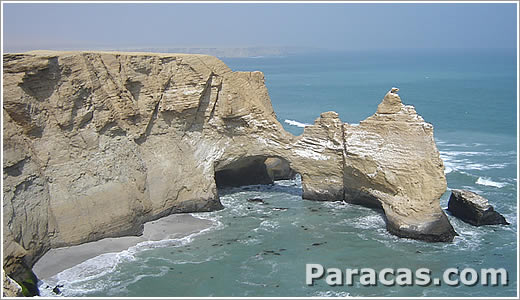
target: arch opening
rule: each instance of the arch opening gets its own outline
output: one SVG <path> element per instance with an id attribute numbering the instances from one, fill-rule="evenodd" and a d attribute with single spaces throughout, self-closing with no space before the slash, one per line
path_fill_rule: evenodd
<path id="1" fill-rule="evenodd" d="M 266 156 L 252 156 L 239 159 L 215 170 L 215 180 L 217 188 L 232 187 L 260 184 L 273 184 L 276 180 L 294 179 L 297 173 L 292 169 L 289 162 L 285 159 L 280 157 Z"/>

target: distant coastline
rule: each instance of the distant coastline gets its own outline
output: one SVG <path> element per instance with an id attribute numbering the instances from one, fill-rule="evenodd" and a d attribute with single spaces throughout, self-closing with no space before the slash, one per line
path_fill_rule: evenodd
<path id="1" fill-rule="evenodd" d="M 116 48 L 94 47 L 92 49 L 80 48 L 60 48 L 61 51 L 72 51 L 85 50 L 108 51 L 131 52 L 175 53 L 200 54 L 215 56 L 221 58 L 250 58 L 273 57 L 281 57 L 293 55 L 313 54 L 325 51 L 331 51 L 325 49 L 305 47 L 269 47 L 265 46 L 253 47 L 141 47 L 137 46 L 135 47 L 120 47 Z M 31 51 L 35 49 L 14 48 L 12 49 L 6 49 L 6 53 L 17 53 Z"/>
<path id="2" fill-rule="evenodd" d="M 138 47 L 134 48 L 124 48 L 112 49 L 115 50 L 122 50 L 130 52 L 149 52 L 172 53 L 204 54 L 214 56 L 221 58 L 241 58 L 276 57 L 281 57 L 291 55 L 306 54 L 317 53 L 324 50 L 323 49 L 302 47 L 304 48 L 296 47 L 157 47 L 141 48 Z"/>

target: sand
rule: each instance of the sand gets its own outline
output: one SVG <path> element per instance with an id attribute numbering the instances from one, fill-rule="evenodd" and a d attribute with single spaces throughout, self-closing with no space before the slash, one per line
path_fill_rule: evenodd
<path id="1" fill-rule="evenodd" d="M 213 225 L 213 221 L 196 218 L 188 214 L 175 214 L 151 222 L 145 223 L 143 235 L 139 236 L 130 236 L 115 238 L 107 238 L 94 242 L 90 242 L 75 246 L 52 249 L 39 259 L 33 267 L 33 271 L 39 279 L 47 279 L 65 270 L 102 254 L 120 252 L 145 241 L 158 241 L 168 239 L 181 238 L 188 235 L 199 232 Z"/>

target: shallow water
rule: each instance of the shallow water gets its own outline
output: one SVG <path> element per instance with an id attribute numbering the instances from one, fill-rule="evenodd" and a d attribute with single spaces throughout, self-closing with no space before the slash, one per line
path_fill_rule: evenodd
<path id="1" fill-rule="evenodd" d="M 438 147 L 445 164 L 448 187 L 473 190 L 486 197 L 512 225 L 474 227 L 448 215 L 449 220 L 460 235 L 451 243 L 432 243 L 398 238 L 386 232 L 384 218 L 380 211 L 338 202 L 316 202 L 301 199 L 301 183 L 298 179 L 278 182 L 269 186 L 252 186 L 221 190 L 221 200 L 226 209 L 216 212 L 192 214 L 198 217 L 214 220 L 214 226 L 208 231 L 179 240 L 145 246 L 116 254 L 107 255 L 63 272 L 42 285 L 64 284 L 62 290 L 66 296 L 363 296 L 516 296 L 517 208 L 516 61 L 513 54 L 502 52 L 455 53 L 356 53 L 304 57 L 229 59 L 224 61 L 234 70 L 262 70 L 279 120 L 287 130 L 295 134 L 301 134 L 303 124 L 311 124 L 321 111 L 336 110 L 344 121 L 356 123 L 372 114 L 386 92 L 394 85 L 402 89 L 399 93 L 406 104 L 413 104 L 426 121 L 433 123 Z M 331 287 L 319 280 L 313 287 L 305 285 L 305 263 L 320 263 L 326 267 L 349 268 L 430 268 L 437 278 L 445 268 L 507 268 L 509 276 L 509 286 L 440 286 L 418 287 L 378 286 L 364 287 L 359 285 Z M 268 204 L 246 202 L 250 198 L 263 198 Z M 441 207 L 447 208 L 448 192 L 441 198 Z M 51 296 L 50 290 L 43 289 L 43 294 Z"/>

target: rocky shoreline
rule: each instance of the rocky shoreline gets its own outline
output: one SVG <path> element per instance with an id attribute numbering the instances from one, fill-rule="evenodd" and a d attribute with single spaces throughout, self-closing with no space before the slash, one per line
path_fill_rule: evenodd
<path id="1" fill-rule="evenodd" d="M 265 166 L 289 165 L 288 174 L 301 174 L 304 199 L 323 201 L 343 200 L 351 203 L 383 208 L 389 232 L 399 236 L 435 242 L 450 242 L 456 234 L 440 206 L 439 199 L 446 190 L 444 168 L 433 138 L 433 126 L 423 120 L 413 107 L 402 103 L 396 89 L 389 90 L 374 114 L 356 126 L 342 122 L 336 112 L 325 112 L 298 137 L 286 132 L 275 117 L 262 72 L 233 72 L 217 58 L 204 55 L 105 52 L 69 52 L 35 51 L 3 55 L 4 79 L 4 187 L 3 209 L 4 213 L 3 270 L 22 285 L 30 280 L 34 263 L 51 249 L 73 246 L 102 239 L 142 234 L 144 223 L 177 213 L 210 211 L 222 208 L 217 189 L 219 183 L 233 183 L 240 179 L 242 184 L 260 183 L 274 178 L 280 171 Z"/>

